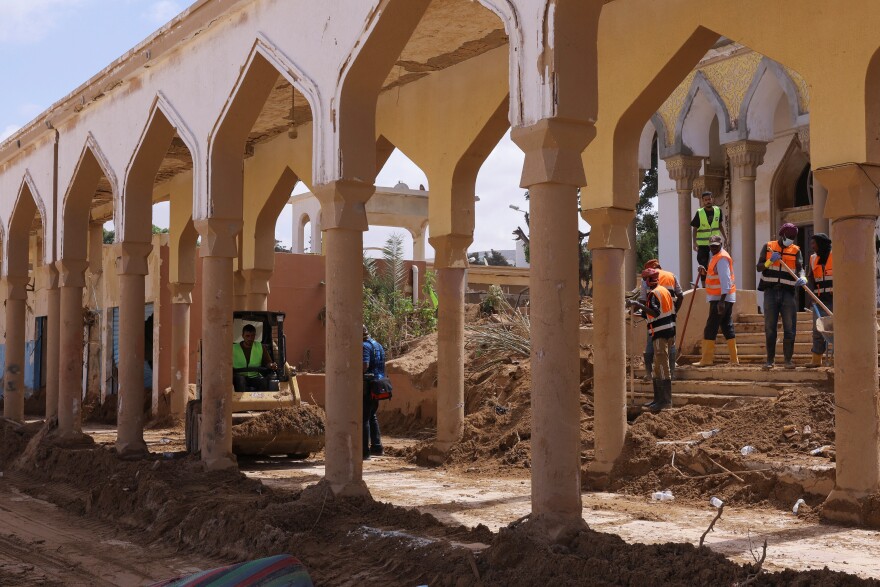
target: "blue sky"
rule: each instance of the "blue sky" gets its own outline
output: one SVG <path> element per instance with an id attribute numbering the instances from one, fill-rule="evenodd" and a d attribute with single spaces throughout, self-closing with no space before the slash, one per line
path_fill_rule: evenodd
<path id="1" fill-rule="evenodd" d="M 0 141 L 11 134 L 129 50 L 189 5 L 188 0 L 0 0 L 0 107 Z M 513 249 L 512 230 L 523 223 L 522 214 L 509 208 L 510 203 L 526 208 L 519 182 L 523 158 L 521 151 L 506 136 L 485 163 L 478 178 L 476 191 L 482 201 L 477 202 L 475 240 L 472 250 Z M 377 185 L 395 185 L 399 180 L 413 187 L 423 184 L 430 187 L 423 173 L 400 152 L 395 152 L 377 178 Z M 278 220 L 275 237 L 290 245 L 292 230 L 292 217 L 288 207 Z M 365 246 L 381 246 L 394 229 L 375 226 L 365 236 Z M 167 227 L 167 205 L 158 204 L 154 209 L 154 224 Z M 411 252 L 411 244 L 407 238 L 407 253 Z M 428 247 L 428 257 L 434 252 Z"/>

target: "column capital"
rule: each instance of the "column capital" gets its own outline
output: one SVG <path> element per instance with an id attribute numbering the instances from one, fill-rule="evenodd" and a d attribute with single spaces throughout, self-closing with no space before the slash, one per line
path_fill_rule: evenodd
<path id="1" fill-rule="evenodd" d="M 250 294 L 270 294 L 269 282 L 273 274 L 273 270 L 252 268 L 242 270 L 242 274 L 247 284 L 247 292 Z"/>
<path id="2" fill-rule="evenodd" d="M 824 217 L 836 220 L 849 217 L 865 216 L 876 217 L 880 216 L 880 202 L 878 202 L 878 184 L 880 184 L 880 165 L 850 163 L 838 166 L 819 168 L 814 171 L 814 178 L 824 186 L 828 192 L 825 208 Z"/>
<path id="3" fill-rule="evenodd" d="M 85 287 L 85 271 L 89 265 L 89 261 L 82 259 L 63 259 L 55 262 L 59 275 L 59 287 Z"/>
<path id="4" fill-rule="evenodd" d="M 173 282 L 168 285 L 172 297 L 171 304 L 192 304 L 192 291 L 194 287 L 194 283 Z"/>
<path id="5" fill-rule="evenodd" d="M 27 300 L 27 287 L 30 282 L 29 278 L 26 276 L 7 276 L 4 278 L 6 294 L 6 299 Z"/>
<path id="6" fill-rule="evenodd" d="M 726 151 L 732 165 L 740 170 L 741 175 L 740 179 L 754 181 L 757 169 L 763 162 L 767 144 L 764 142 L 748 140 L 742 140 L 725 144 Z"/>
<path id="7" fill-rule="evenodd" d="M 428 239 L 430 243 L 435 250 L 435 256 L 434 265 L 435 269 L 454 268 L 468 268 L 467 251 L 468 247 L 473 243 L 473 234 L 448 234 L 446 235 L 433 235 Z"/>
<path id="8" fill-rule="evenodd" d="M 116 269 L 118 275 L 147 275 L 149 271 L 148 266 L 148 258 L 153 248 L 151 243 L 135 242 L 124 242 L 115 244 Z"/>
<path id="9" fill-rule="evenodd" d="M 50 263 L 43 266 L 41 269 L 44 273 L 46 282 L 46 289 L 57 289 L 59 286 L 59 272 L 54 264 Z"/>
<path id="10" fill-rule="evenodd" d="M 693 182 L 700 174 L 702 168 L 704 157 L 681 155 L 675 155 L 664 159 L 670 178 L 676 182 L 676 190 L 680 192 L 692 190 Z"/>
<path id="11" fill-rule="evenodd" d="M 313 192 L 321 204 L 321 213 L 322 230 L 341 229 L 359 231 L 365 231 L 369 229 L 365 207 L 367 202 L 375 191 L 375 185 L 364 181 L 352 179 L 340 179 L 326 183 L 313 186 Z"/>
<path id="12" fill-rule="evenodd" d="M 591 230 L 588 246 L 589 250 L 602 249 L 628 249 L 636 244 L 629 242 L 628 229 L 631 222 L 635 216 L 635 210 L 606 207 L 585 210 L 583 214 L 586 221 L 590 224 Z"/>
<path id="13" fill-rule="evenodd" d="M 201 243 L 199 247 L 199 256 L 204 257 L 217 257 L 238 258 L 238 247 L 236 241 L 236 237 L 243 227 L 243 221 L 240 219 L 212 217 L 193 221 L 201 239 Z"/>
<path id="14" fill-rule="evenodd" d="M 527 188 L 533 185 L 543 183 L 552 183 L 580 187 L 586 185 L 586 181 L 582 158 L 582 152 L 596 135 L 596 128 L 591 124 L 581 121 L 557 118 L 545 118 L 530 126 L 513 128 L 511 138 L 526 155 L 521 180 L 521 187 Z"/>

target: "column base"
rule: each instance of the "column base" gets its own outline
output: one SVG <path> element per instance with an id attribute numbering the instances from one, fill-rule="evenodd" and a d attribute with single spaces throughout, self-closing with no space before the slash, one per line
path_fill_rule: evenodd
<path id="1" fill-rule="evenodd" d="M 71 431 L 66 433 L 57 433 L 54 438 L 53 445 L 58 447 L 67 448 L 77 448 L 90 447 L 95 444 L 93 437 L 79 431 Z"/>
<path id="2" fill-rule="evenodd" d="M 139 460 L 147 457 L 150 453 L 145 442 L 140 442 L 124 444 L 117 443 L 116 448 L 118 457 L 123 460 Z"/>
<path id="3" fill-rule="evenodd" d="M 580 533 L 589 530 L 587 523 L 581 518 L 574 518 L 557 514 L 538 514 L 532 513 L 522 527 L 528 533 L 554 544 L 567 544 Z"/>
<path id="4" fill-rule="evenodd" d="M 237 462 L 234 456 L 227 456 L 223 457 L 210 458 L 202 461 L 206 471 L 217 471 L 237 468 Z"/>
<path id="5" fill-rule="evenodd" d="M 330 483 L 330 488 L 334 496 L 339 497 L 371 497 L 370 491 L 363 480 L 359 480 L 338 484 Z"/>
<path id="6" fill-rule="evenodd" d="M 833 522 L 863 526 L 874 528 L 880 528 L 880 492 L 869 494 L 859 491 L 854 491 L 835 488 L 829 495 L 823 503 L 820 510 L 821 519 Z"/>

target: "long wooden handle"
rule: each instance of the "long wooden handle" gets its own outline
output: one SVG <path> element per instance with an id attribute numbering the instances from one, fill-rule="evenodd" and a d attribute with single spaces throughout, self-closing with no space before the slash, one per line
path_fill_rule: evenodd
<path id="1" fill-rule="evenodd" d="M 828 316 L 833 316 L 833 314 L 821 300 L 814 293 L 807 285 L 803 285 L 802 287 L 805 291 L 819 306 Z M 780 265 L 793 277 L 797 280 L 799 278 L 791 268 L 785 263 L 780 261 Z"/>
<path id="2" fill-rule="evenodd" d="M 698 268 L 696 277 L 693 286 L 692 296 L 689 305 L 685 320 L 677 348 L 676 364 L 679 360 L 684 354 L 683 347 L 682 348 L 684 338 L 695 297 L 700 281 L 700 273 Z"/>

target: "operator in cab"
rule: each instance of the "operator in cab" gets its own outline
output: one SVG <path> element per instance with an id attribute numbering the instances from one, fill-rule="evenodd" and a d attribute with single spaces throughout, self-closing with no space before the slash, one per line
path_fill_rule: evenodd
<path id="1" fill-rule="evenodd" d="M 278 365 L 272 361 L 272 356 L 266 345 L 259 343 L 255 344 L 256 328 L 251 324 L 246 324 L 242 330 L 242 342 L 233 343 L 232 355 L 233 363 L 233 384 L 235 392 L 258 391 L 265 391 L 269 389 L 269 383 L 268 378 L 263 376 L 257 368 L 261 367 L 277 371 Z M 253 371 L 236 371 L 240 369 L 247 369 L 253 367 Z"/>

